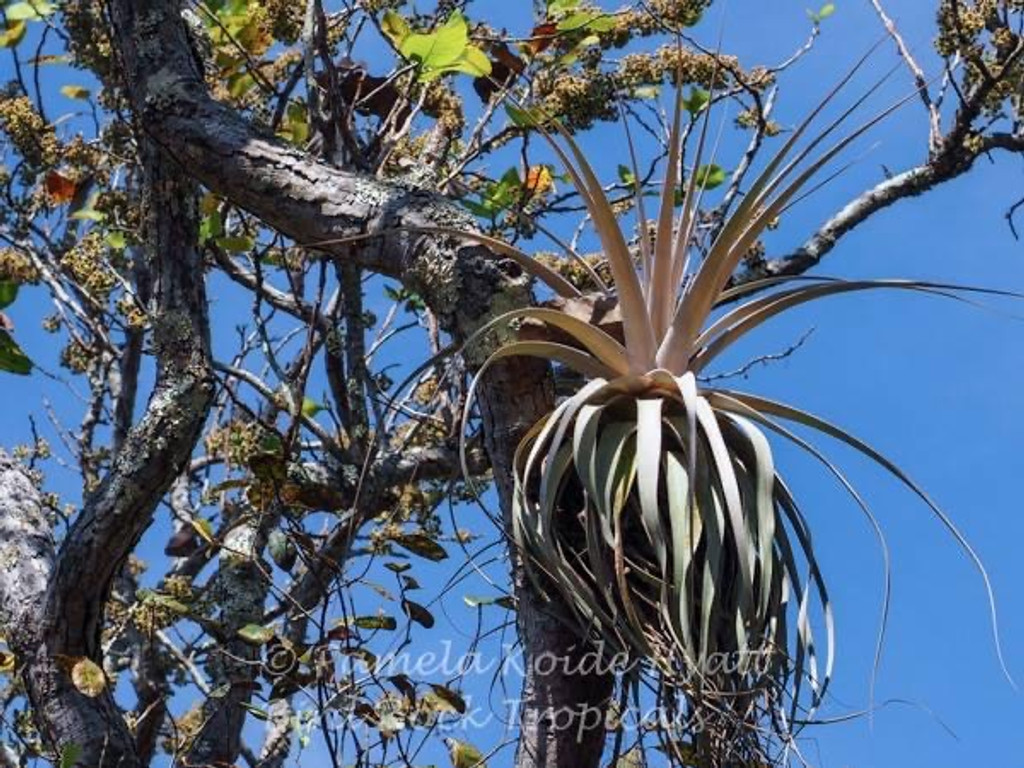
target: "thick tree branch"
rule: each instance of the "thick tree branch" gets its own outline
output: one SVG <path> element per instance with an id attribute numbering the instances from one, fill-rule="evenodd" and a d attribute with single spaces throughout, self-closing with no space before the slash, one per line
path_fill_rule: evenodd
<path id="1" fill-rule="evenodd" d="M 52 572 L 54 556 L 54 544 L 49 522 L 44 514 L 41 493 L 24 468 L 0 450 L 0 563 L 5 575 L 0 581 L 0 622 L 11 648 L 30 648 L 34 640 L 34 631 L 45 600 L 46 589 Z"/>
<path id="2" fill-rule="evenodd" d="M 19 601 L 22 613 L 11 618 L 16 624 L 13 647 L 23 663 L 22 674 L 43 740 L 57 751 L 72 744 L 81 750 L 78 765 L 138 766 L 134 741 L 109 690 L 96 697 L 85 696 L 72 684 L 67 661 L 84 657 L 101 661 L 100 630 L 112 580 L 150 523 L 157 504 L 187 462 L 203 427 L 213 394 L 206 301 L 201 264 L 196 248 L 197 216 L 194 190 L 150 147 L 145 150 L 149 219 L 149 257 L 154 277 L 153 346 L 157 361 L 157 380 L 144 416 L 126 437 L 109 473 L 82 507 L 49 571 L 39 546 L 46 529 L 22 535 L 20 558 L 38 573 L 48 576 L 45 595 Z"/>
<path id="3" fill-rule="evenodd" d="M 234 111 L 210 98 L 190 47 L 186 27 L 177 13 L 178 3 L 166 0 L 114 1 L 111 7 L 136 116 L 147 133 L 181 164 L 183 170 L 226 199 L 258 216 L 262 221 L 301 244 L 345 256 L 362 267 L 398 278 L 424 295 L 439 314 L 453 314 L 456 295 L 452 293 L 453 243 L 437 236 L 395 231 L 399 225 L 472 226 L 472 222 L 458 206 L 427 191 L 336 168 L 281 142 L 263 136 Z M 336 240 L 368 232 L 390 233 L 358 247 Z M 468 256 L 487 257 L 487 250 L 467 245 Z"/>
<path id="4" fill-rule="evenodd" d="M 243 519 L 228 532 L 219 556 L 220 564 L 209 588 L 219 609 L 215 618 L 228 639 L 209 653 L 205 667 L 214 689 L 228 687 L 222 696 L 207 697 L 202 706 L 202 728 L 194 737 L 183 760 L 184 766 L 231 765 L 236 762 L 242 749 L 242 730 L 247 713 L 245 707 L 252 699 L 255 682 L 260 672 L 260 649 L 238 636 L 238 630 L 247 625 L 261 623 L 270 580 L 269 568 L 262 559 L 268 533 L 279 521 L 280 508 L 275 504 L 271 510 L 261 513 L 247 507 L 241 512 Z"/>
<path id="5" fill-rule="evenodd" d="M 362 267 L 394 276 L 421 295 L 454 338 L 462 339 L 503 309 L 532 302 L 528 281 L 511 264 L 493 261 L 487 251 L 476 246 L 459 246 L 455 239 L 392 232 L 398 224 L 472 227 L 472 222 L 457 206 L 439 196 L 339 170 L 255 133 L 238 115 L 207 97 L 174 1 L 162 0 L 113 0 L 110 5 L 136 115 L 146 131 L 202 183 L 303 245 L 312 246 L 349 258 Z M 570 714 L 604 709 L 612 684 L 609 676 L 569 679 L 563 676 L 535 674 L 531 663 L 521 709 L 523 726 L 518 760 L 521 766 L 596 766 L 603 747 L 603 722 L 579 729 Z M 496 471 L 503 512 L 509 514 L 511 456 L 521 435 L 553 403 L 546 365 L 530 360 L 513 360 L 494 365 L 485 378 L 481 392 L 487 448 Z M 554 618 L 559 606 L 543 606 L 529 589 L 519 589 L 520 627 L 528 660 L 551 657 L 575 659 L 585 652 L 575 635 Z M 390 235 L 360 249 L 324 242 L 356 233 L 392 231 Z M 470 368 L 483 358 L 469 359 Z"/>

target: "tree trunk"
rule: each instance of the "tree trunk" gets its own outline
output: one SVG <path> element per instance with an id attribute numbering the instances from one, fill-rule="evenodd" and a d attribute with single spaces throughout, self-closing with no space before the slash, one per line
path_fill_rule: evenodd
<path id="1" fill-rule="evenodd" d="M 158 376 L 143 418 L 129 432 L 106 477 L 87 499 L 55 556 L 37 492 L 21 471 L 9 462 L 0 467 L 0 515 L 5 523 L 0 534 L 5 562 L 22 563 L 15 578 L 0 579 L 0 619 L 12 629 L 10 639 L 43 742 L 57 754 L 77 754 L 76 765 L 133 768 L 140 765 L 134 741 L 108 687 L 97 696 L 86 696 L 73 684 L 70 667 L 83 657 L 102 665 L 100 641 L 105 605 L 114 578 L 152 520 L 157 505 L 188 462 L 203 427 L 213 396 L 208 322 L 202 263 L 196 246 L 198 226 L 194 185 L 181 177 L 175 165 L 144 141 L 147 200 L 147 255 L 154 274 L 154 299 L 150 308 Z"/>
<path id="2" fill-rule="evenodd" d="M 537 595 L 524 575 L 518 552 L 509 546 L 517 597 L 519 634 L 524 647 L 526 676 L 519 705 L 521 729 L 516 765 L 520 768 L 546 768 L 566 766 L 598 766 L 605 743 L 605 716 L 613 684 L 611 674 L 580 674 L 577 670 L 594 669 L 591 660 L 592 648 L 580 639 L 579 635 L 558 617 L 569 614 L 566 607 Z M 530 358 L 518 358 L 500 362 L 487 371 L 481 398 L 486 439 L 507 531 L 511 531 L 512 457 L 522 435 L 555 404 L 547 364 Z"/>

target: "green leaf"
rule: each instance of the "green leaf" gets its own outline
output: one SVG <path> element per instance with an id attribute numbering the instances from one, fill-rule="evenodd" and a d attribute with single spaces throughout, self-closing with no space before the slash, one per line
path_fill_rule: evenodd
<path id="1" fill-rule="evenodd" d="M 253 88 L 257 85 L 254 77 L 247 72 L 240 72 L 232 75 L 228 79 L 228 91 L 231 96 L 236 99 L 240 99 Z"/>
<path id="2" fill-rule="evenodd" d="M 462 56 L 468 44 L 468 28 L 462 13 L 455 11 L 438 31 L 429 34 L 411 33 L 401 42 L 400 51 L 404 57 L 418 62 L 426 69 L 438 69 L 454 63 Z"/>
<path id="3" fill-rule="evenodd" d="M 432 33 L 409 33 L 404 36 L 399 44 L 399 50 L 403 57 L 420 64 L 421 69 L 419 77 L 420 81 L 431 81 L 448 72 L 462 72 L 477 77 L 491 74 L 491 63 L 483 51 L 469 43 L 467 22 L 460 12 L 455 11 L 440 29 Z"/>
<path id="4" fill-rule="evenodd" d="M 458 62 L 452 68 L 457 71 L 477 77 L 487 76 L 491 74 L 492 70 L 491 62 L 481 49 L 471 45 L 466 47 L 462 59 Z"/>
<path id="5" fill-rule="evenodd" d="M 20 375 L 29 375 L 33 365 L 31 361 L 6 331 L 0 330 L 0 370 Z"/>
<path id="6" fill-rule="evenodd" d="M 572 32 L 586 29 L 595 32 L 606 32 L 615 28 L 617 23 L 615 16 L 597 11 L 579 11 L 571 14 L 556 24 L 559 32 Z"/>
<path id="7" fill-rule="evenodd" d="M 395 618 L 387 615 L 379 615 L 375 616 L 366 616 L 356 617 L 352 622 L 356 627 L 366 630 L 379 630 L 392 631 L 397 628 L 397 622 Z"/>
<path id="8" fill-rule="evenodd" d="M 92 92 L 88 89 L 79 85 L 68 85 L 60 87 L 60 92 L 68 98 L 79 100 L 87 100 Z"/>
<path id="9" fill-rule="evenodd" d="M 452 738 L 448 738 L 447 741 L 451 761 L 453 768 L 486 768 L 481 751 L 471 744 L 467 742 Z"/>
<path id="10" fill-rule="evenodd" d="M 71 742 L 63 745 L 60 750 L 59 768 L 72 768 L 77 762 L 82 753 L 82 748 L 79 744 Z"/>
<path id="11" fill-rule="evenodd" d="M 706 190 L 711 190 L 721 185 L 726 180 L 726 170 L 715 164 L 701 165 L 696 172 L 696 184 Z"/>
<path id="12" fill-rule="evenodd" d="M 323 405 L 308 397 L 304 397 L 302 402 L 301 411 L 303 415 L 308 418 L 313 418 L 319 413 L 325 410 Z"/>
<path id="13" fill-rule="evenodd" d="M 17 2 L 7 7 L 4 11 L 6 17 L 9 22 L 14 21 L 18 21 L 41 20 L 47 16 L 52 15 L 57 7 L 43 0 L 31 0 L 26 2 Z"/>
<path id="14" fill-rule="evenodd" d="M 112 230 L 106 234 L 105 241 L 108 246 L 116 250 L 123 250 L 127 245 L 126 237 L 124 232 L 119 230 Z"/>
<path id="15" fill-rule="evenodd" d="M 810 20 L 816 25 L 833 15 L 836 10 L 835 4 L 830 2 L 823 5 L 818 12 L 814 12 L 809 9 L 807 10 L 807 14 Z"/>
<path id="16" fill-rule="evenodd" d="M 12 304 L 15 300 L 17 296 L 19 288 L 18 284 L 12 281 L 0 281 L 0 310 L 4 309 Z"/>
<path id="17" fill-rule="evenodd" d="M 394 42 L 397 46 L 401 47 L 402 42 L 411 34 L 411 30 L 405 18 L 393 10 L 390 9 L 385 12 L 381 22 L 381 31 Z"/>
<path id="18" fill-rule="evenodd" d="M 547 7 L 548 15 L 553 16 L 569 12 L 578 7 L 580 0 L 548 0 Z"/>
<path id="19" fill-rule="evenodd" d="M 466 703 L 462 696 L 457 692 L 448 687 L 437 684 L 431 684 L 432 692 L 453 711 L 459 714 L 465 714 L 467 707 Z"/>
<path id="20" fill-rule="evenodd" d="M 239 629 L 237 633 L 240 638 L 246 642 L 256 646 L 261 646 L 269 642 L 275 635 L 273 628 L 263 626 L 256 624 L 248 624 Z"/>
<path id="21" fill-rule="evenodd" d="M 693 115 L 695 115 L 702 111 L 710 101 L 710 96 L 709 92 L 697 87 L 691 88 L 689 96 L 682 102 L 684 108 Z"/>
<path id="22" fill-rule="evenodd" d="M 428 536 L 421 534 L 399 534 L 392 539 L 396 544 L 417 555 L 433 561 L 439 561 L 447 558 L 448 554 L 438 543 Z"/>
<path id="23" fill-rule="evenodd" d="M 587 26 L 588 30 L 598 33 L 613 31 L 617 26 L 618 22 L 614 14 L 608 14 L 606 13 L 594 18 Z"/>
<path id="24" fill-rule="evenodd" d="M 275 564 L 283 570 L 290 571 L 295 564 L 298 553 L 297 547 L 286 532 L 279 530 L 273 530 L 268 537 L 267 548 Z"/>
<path id="25" fill-rule="evenodd" d="M 407 591 L 417 590 L 421 588 L 418 582 L 414 577 L 407 575 L 402 575 L 403 588 Z"/>
<path id="26" fill-rule="evenodd" d="M 0 48 L 13 48 L 17 46 L 25 36 L 27 25 L 25 21 L 15 21 L 13 22 L 8 19 L 8 25 L 6 30 L 0 34 Z"/>
<path id="27" fill-rule="evenodd" d="M 505 109 L 508 116 L 512 123 L 518 127 L 537 127 L 545 122 L 543 114 L 541 110 L 536 108 L 521 108 L 511 104 L 506 104 Z"/>
<path id="28" fill-rule="evenodd" d="M 254 244 L 254 240 L 251 236 L 240 235 L 238 236 L 229 236 L 219 237 L 215 239 L 215 243 L 226 251 L 233 253 L 242 253 L 250 251 Z"/>
<path id="29" fill-rule="evenodd" d="M 617 169 L 619 179 L 623 184 L 631 186 L 636 183 L 636 177 L 630 168 L 626 165 L 620 164 Z"/>
<path id="30" fill-rule="evenodd" d="M 403 573 L 413 567 L 408 563 L 388 562 L 383 565 L 386 568 L 397 574 Z"/>
<path id="31" fill-rule="evenodd" d="M 239 705 L 250 713 L 255 718 L 262 721 L 269 721 L 269 716 L 266 710 L 251 704 L 243 702 L 239 702 Z"/>
<path id="32" fill-rule="evenodd" d="M 214 210 L 204 217 L 200 223 L 199 232 L 199 237 L 200 243 L 206 243 L 209 239 L 219 237 L 223 235 L 223 225 L 222 218 L 219 211 Z"/>
<path id="33" fill-rule="evenodd" d="M 467 606 L 474 608 L 495 604 L 497 598 L 489 597 L 465 595 L 463 599 Z"/>
<path id="34" fill-rule="evenodd" d="M 106 214 L 93 208 L 90 204 L 83 208 L 70 214 L 69 218 L 77 220 L 86 220 L 99 223 L 106 219 Z"/>
<path id="35" fill-rule="evenodd" d="M 207 518 L 198 517 L 191 520 L 191 525 L 203 540 L 211 544 L 215 543 L 214 538 L 214 531 L 212 523 Z"/>
<path id="36" fill-rule="evenodd" d="M 299 146 L 304 146 L 308 140 L 310 131 L 308 112 L 304 103 L 300 102 L 293 102 L 288 105 L 287 112 L 287 120 L 286 124 L 287 130 L 283 132 L 293 143 Z"/>

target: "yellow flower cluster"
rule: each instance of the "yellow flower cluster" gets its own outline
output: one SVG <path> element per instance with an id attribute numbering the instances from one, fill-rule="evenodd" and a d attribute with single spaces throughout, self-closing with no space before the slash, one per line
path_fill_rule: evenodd
<path id="1" fill-rule="evenodd" d="M 53 126 L 48 125 L 27 96 L 10 96 L 0 99 L 0 128 L 7 137 L 28 166 L 33 170 L 52 166 L 58 159 L 59 146 Z"/>
<path id="2" fill-rule="evenodd" d="M 115 61 L 108 33 L 108 27 L 104 13 L 104 4 L 91 0 L 63 0 L 61 4 L 62 25 L 70 40 L 70 51 L 76 63 L 96 74 L 102 80 L 107 81 L 112 73 Z"/>
<path id="3" fill-rule="evenodd" d="M 16 445 L 12 452 L 14 458 L 22 462 L 27 462 L 31 460 L 46 460 L 52 456 L 52 451 L 49 442 L 42 438 L 38 438 L 34 444 L 30 445 Z"/>
<path id="4" fill-rule="evenodd" d="M 172 575 L 165 580 L 162 587 L 162 591 L 170 597 L 183 603 L 189 603 L 194 599 L 195 595 L 191 580 L 187 577 L 180 575 Z"/>
<path id="5" fill-rule="evenodd" d="M 109 180 L 109 173 L 105 167 L 103 150 L 95 144 L 86 141 L 81 135 L 77 135 L 61 148 L 60 159 L 67 169 L 61 172 L 77 184 L 88 177 L 92 177 L 102 184 L 106 184 Z"/>
<path id="6" fill-rule="evenodd" d="M 291 44 L 297 41 L 301 33 L 304 20 L 305 4 L 302 0 L 266 0 L 263 4 L 271 25 L 271 32 L 276 39 L 286 43 Z"/>
<path id="7" fill-rule="evenodd" d="M 89 370 L 96 355 L 96 351 L 74 339 L 71 339 L 61 351 L 60 361 L 62 366 L 76 373 L 84 373 Z"/>
<path id="8" fill-rule="evenodd" d="M 198 703 L 175 721 L 175 728 L 169 729 L 171 734 L 162 741 L 161 746 L 167 754 L 177 755 L 187 752 L 194 740 L 201 731 L 207 720 L 202 708 L 202 704 Z"/>
<path id="9" fill-rule="evenodd" d="M 384 555 L 391 553 L 391 541 L 400 536 L 403 532 L 403 527 L 399 523 L 391 522 L 387 522 L 373 528 L 369 535 L 369 548 L 373 554 Z"/>
<path id="10" fill-rule="evenodd" d="M 146 313 L 138 304 L 134 298 L 128 294 L 123 294 L 118 300 L 115 305 L 118 312 L 124 319 L 127 326 L 132 329 L 141 329 L 146 327 L 148 321 L 148 317 Z"/>
<path id="11" fill-rule="evenodd" d="M 0 248 L 0 282 L 13 282 L 19 284 L 36 284 L 39 280 L 39 273 L 28 256 L 12 248 Z"/>
<path id="12" fill-rule="evenodd" d="M 392 446 L 397 447 L 403 446 L 408 447 L 429 447 L 445 441 L 449 438 L 449 432 L 446 426 L 438 420 L 430 418 L 419 420 L 409 420 L 399 425 L 394 431 L 390 441 Z"/>
<path id="13" fill-rule="evenodd" d="M 592 291 L 597 288 L 584 266 L 574 259 L 550 253 L 543 253 L 536 256 L 537 260 L 559 273 L 577 288 L 582 291 Z M 606 283 L 611 284 L 611 271 L 607 261 L 599 254 L 593 254 L 582 258 Z"/>
<path id="14" fill-rule="evenodd" d="M 536 91 L 541 98 L 540 105 L 544 112 L 560 119 L 567 128 L 574 131 L 586 129 L 599 120 L 611 121 L 617 118 L 615 94 L 615 81 L 611 75 L 595 70 L 587 70 L 582 73 L 559 71 L 548 77 L 539 74 L 535 82 Z"/>
<path id="15" fill-rule="evenodd" d="M 996 0 L 944 0 L 940 6 L 938 17 L 940 34 L 936 42 L 936 47 L 940 54 L 947 56 L 975 42 L 981 33 L 985 30 L 987 21 L 994 13 L 998 24 L 998 11 Z"/>
<path id="16" fill-rule="evenodd" d="M 61 265 L 81 289 L 98 301 L 105 302 L 117 283 L 116 275 L 106 261 L 107 249 L 98 232 L 91 231 L 61 258 Z"/>
<path id="17" fill-rule="evenodd" d="M 412 397 L 415 402 L 422 406 L 430 405 L 434 400 L 438 393 L 438 382 L 436 377 L 432 374 L 421 381 L 413 392 Z"/>
<path id="18" fill-rule="evenodd" d="M 758 115 L 756 110 L 752 108 L 741 111 L 735 118 L 735 124 L 741 128 L 753 129 L 757 127 L 758 123 Z M 778 135 L 781 131 L 781 127 L 777 122 L 769 120 L 765 126 L 765 135 L 772 137 Z"/>
<path id="19" fill-rule="evenodd" d="M 1008 108 L 1018 119 L 1024 104 L 1024 60 L 1010 61 L 1020 42 L 1020 36 L 1016 28 L 1017 21 L 1005 15 L 1001 10 L 1008 7 L 1011 13 L 1024 12 L 1024 3 L 1019 0 L 942 0 L 938 14 L 939 33 L 935 41 L 936 51 L 947 57 L 959 54 L 965 62 L 962 89 L 966 91 L 984 83 L 988 87 L 983 106 L 986 115 L 993 117 L 1001 116 Z M 991 84 L 990 78 L 994 73 L 999 79 Z"/>
<path id="20" fill-rule="evenodd" d="M 264 439 L 267 435 L 266 429 L 257 422 L 237 420 L 232 420 L 222 427 L 215 427 L 208 434 L 205 440 L 206 449 L 211 455 L 224 457 L 231 466 L 245 466 L 250 458 L 261 451 Z"/>
<path id="21" fill-rule="evenodd" d="M 644 36 L 662 33 L 668 28 L 676 28 L 692 26 L 698 21 L 706 7 L 710 4 L 709 0 L 650 0 L 642 6 L 629 10 L 622 14 L 622 24 L 635 34 Z"/>
<path id="22" fill-rule="evenodd" d="M 438 80 L 431 83 L 428 87 L 425 95 L 423 107 L 425 113 L 435 118 L 445 126 L 450 135 L 460 135 L 465 125 L 462 100 L 455 92 Z"/>

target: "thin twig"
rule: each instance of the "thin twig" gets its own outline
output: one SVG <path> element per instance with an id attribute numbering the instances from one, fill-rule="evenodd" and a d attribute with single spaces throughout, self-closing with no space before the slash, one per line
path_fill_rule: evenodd
<path id="1" fill-rule="evenodd" d="M 762 355 L 751 360 L 733 371 L 699 377 L 702 383 L 706 383 L 726 379 L 746 376 L 754 367 L 767 364 L 785 359 L 800 349 L 816 328 L 811 327 L 795 342 L 786 349 L 780 352 Z"/>
<path id="2" fill-rule="evenodd" d="M 913 75 L 915 85 L 929 115 L 929 149 L 934 152 L 939 146 L 941 139 L 941 118 L 937 107 L 932 100 L 928 87 L 928 81 L 923 70 L 915 59 L 904 41 L 892 19 L 888 16 L 883 7 L 880 0 L 870 0 L 888 33 L 896 45 L 899 54 Z"/>

